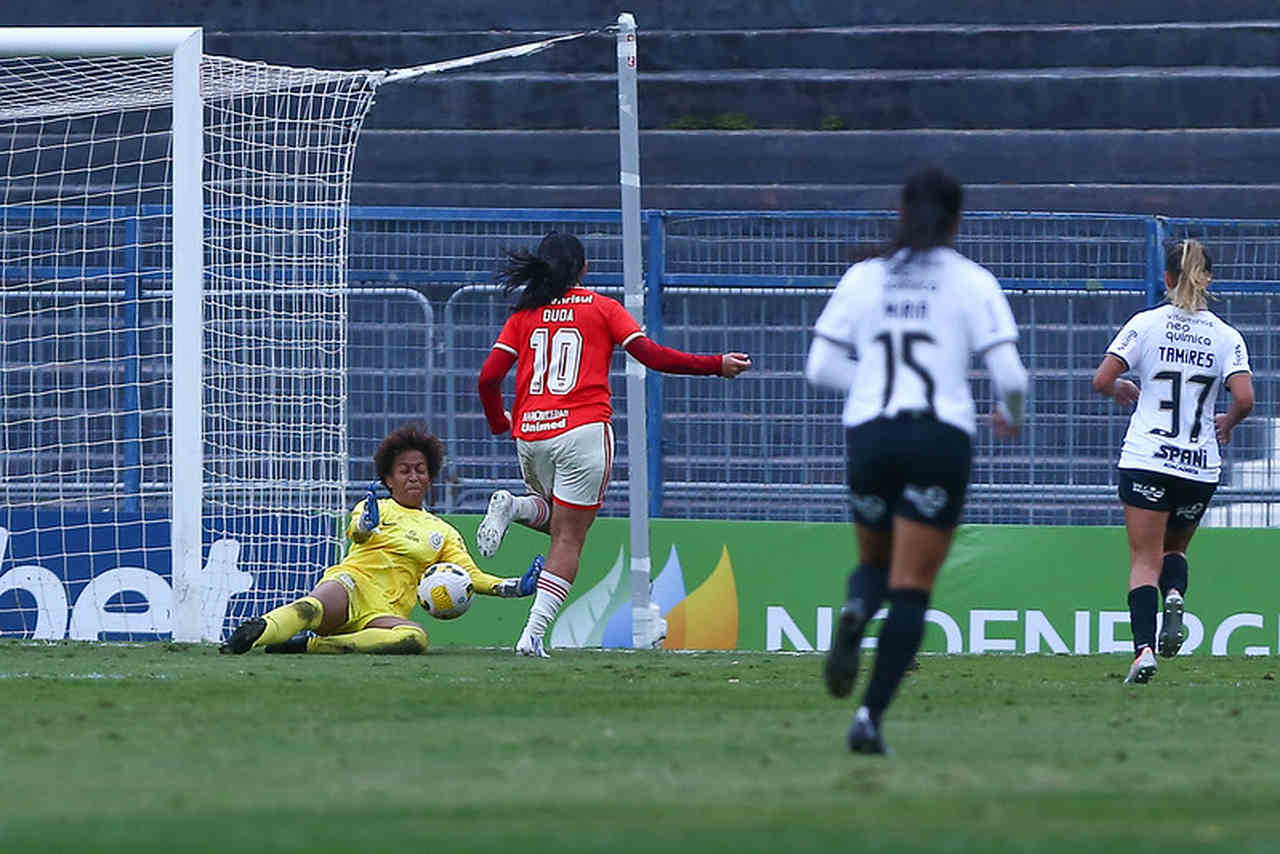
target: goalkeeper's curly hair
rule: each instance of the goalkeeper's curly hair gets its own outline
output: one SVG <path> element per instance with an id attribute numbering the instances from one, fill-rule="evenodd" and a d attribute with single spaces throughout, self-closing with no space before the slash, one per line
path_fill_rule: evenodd
<path id="1" fill-rule="evenodd" d="M 397 456 L 406 450 L 417 450 L 422 452 L 426 458 L 429 477 L 432 483 L 436 482 L 442 467 L 444 458 L 444 446 L 442 441 L 428 430 L 425 424 L 418 422 L 410 422 L 399 427 L 384 438 L 375 452 L 373 459 L 378 478 L 385 485 Z"/>

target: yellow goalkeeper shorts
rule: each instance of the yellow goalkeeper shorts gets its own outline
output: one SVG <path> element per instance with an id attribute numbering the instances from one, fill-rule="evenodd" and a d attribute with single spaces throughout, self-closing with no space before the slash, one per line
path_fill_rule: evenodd
<path id="1" fill-rule="evenodd" d="M 328 568 L 321 577 L 320 582 L 332 581 L 342 585 L 347 591 L 348 601 L 347 620 L 330 634 L 345 634 L 362 630 L 372 621 L 379 617 L 407 618 L 409 614 L 402 614 L 394 605 L 381 585 L 363 573 L 339 565 Z"/>

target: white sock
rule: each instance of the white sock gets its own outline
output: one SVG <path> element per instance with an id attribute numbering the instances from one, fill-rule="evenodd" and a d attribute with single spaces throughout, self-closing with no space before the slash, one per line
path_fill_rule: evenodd
<path id="1" fill-rule="evenodd" d="M 572 582 L 544 570 L 538 578 L 537 590 L 523 634 L 543 637 L 570 593 Z"/>
<path id="2" fill-rule="evenodd" d="M 528 524 L 534 527 L 540 527 L 546 524 L 550 517 L 550 508 L 547 501 L 541 496 L 536 494 L 531 494 L 513 498 L 513 520 Z"/>

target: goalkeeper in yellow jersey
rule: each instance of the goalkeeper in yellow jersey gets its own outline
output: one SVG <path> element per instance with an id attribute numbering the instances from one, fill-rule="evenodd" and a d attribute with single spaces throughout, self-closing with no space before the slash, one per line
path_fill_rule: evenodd
<path id="1" fill-rule="evenodd" d="M 417 586 L 426 567 L 438 562 L 453 562 L 469 572 L 476 593 L 509 598 L 532 595 L 543 563 L 540 555 L 521 577 L 501 578 L 485 573 L 474 563 L 457 529 L 422 508 L 430 486 L 441 470 L 444 455 L 443 442 L 420 426 L 408 423 L 384 438 L 373 457 L 378 477 L 391 493 L 391 498 L 377 499 L 373 483 L 365 500 L 355 506 L 347 533 L 353 545 L 342 563 L 327 569 L 311 594 L 241 624 L 220 648 L 221 653 L 241 654 L 260 646 L 267 652 L 422 654 L 428 650 L 428 635 L 422 626 L 407 618 L 417 601 Z M 315 637 L 294 637 L 305 629 L 315 633 Z"/>

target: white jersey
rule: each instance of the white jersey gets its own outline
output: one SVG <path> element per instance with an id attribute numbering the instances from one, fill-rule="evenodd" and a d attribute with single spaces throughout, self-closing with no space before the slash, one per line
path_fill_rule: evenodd
<path id="1" fill-rule="evenodd" d="M 844 426 L 851 427 L 881 416 L 892 417 L 904 412 L 925 412 L 972 435 L 976 429 L 975 407 L 967 375 L 972 353 L 981 353 L 1001 343 L 1016 342 L 1018 334 L 1010 307 L 993 274 L 950 248 L 937 248 L 913 254 L 909 261 L 901 263 L 903 254 L 861 262 L 848 269 L 816 324 L 815 334 L 846 347 L 857 362 L 856 379 L 849 391 L 843 415 Z"/>
<path id="2" fill-rule="evenodd" d="M 1194 481 L 1218 482 L 1220 472 L 1220 455 L 1213 419 L 1218 390 L 1233 373 L 1250 372 L 1247 350 L 1241 334 L 1210 311 L 1187 312 L 1167 304 L 1135 314 L 1118 333 L 1106 352 L 1122 360 L 1139 383 L 1140 395 L 1125 436 L 1119 463 L 1120 467 L 1162 472 Z"/>

